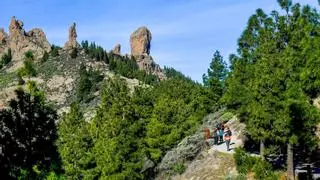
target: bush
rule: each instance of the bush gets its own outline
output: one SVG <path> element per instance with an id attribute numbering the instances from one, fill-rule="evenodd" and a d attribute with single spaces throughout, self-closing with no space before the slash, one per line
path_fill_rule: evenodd
<path id="1" fill-rule="evenodd" d="M 236 165 L 237 171 L 241 174 L 248 174 L 249 172 L 253 172 L 256 179 L 260 179 L 277 180 L 279 176 L 279 173 L 275 172 L 274 171 L 272 165 L 268 162 L 263 160 L 259 157 L 255 157 L 251 156 L 248 154 L 242 149 L 235 149 L 235 152 L 234 157 Z"/>
<path id="2" fill-rule="evenodd" d="M 178 163 L 174 165 L 173 165 L 172 169 L 174 173 L 182 174 L 185 170 L 185 167 L 183 163 Z"/>
<path id="3" fill-rule="evenodd" d="M 257 160 L 257 158 L 249 155 L 242 149 L 235 149 L 234 157 L 236 165 L 237 171 L 241 174 L 246 174 L 250 172 L 253 168 Z"/>
<path id="4" fill-rule="evenodd" d="M 25 51 L 24 57 L 25 55 L 25 59 L 27 59 L 34 60 L 34 56 L 32 51 L 27 51 L 26 53 Z"/>

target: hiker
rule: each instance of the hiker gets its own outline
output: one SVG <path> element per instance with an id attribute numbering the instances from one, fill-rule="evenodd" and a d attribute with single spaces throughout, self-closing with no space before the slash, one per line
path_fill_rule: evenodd
<path id="1" fill-rule="evenodd" d="M 225 126 L 221 125 L 218 132 L 220 143 L 223 143 L 223 137 L 224 131 L 224 127 Z"/>
<path id="2" fill-rule="evenodd" d="M 213 133 L 214 145 L 218 145 L 219 138 L 218 131 L 216 128 L 213 130 Z"/>
<path id="3" fill-rule="evenodd" d="M 205 127 L 204 132 L 205 143 L 209 148 L 210 146 L 210 131 L 207 127 L 206 129 Z"/>
<path id="4" fill-rule="evenodd" d="M 224 137 L 226 143 L 227 149 L 228 152 L 230 150 L 229 146 L 230 147 L 231 138 L 232 134 L 231 130 L 227 127 L 225 132 Z"/>

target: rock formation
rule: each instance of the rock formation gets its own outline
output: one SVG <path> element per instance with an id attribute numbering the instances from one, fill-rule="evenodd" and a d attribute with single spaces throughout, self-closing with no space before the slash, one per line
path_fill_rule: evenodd
<path id="1" fill-rule="evenodd" d="M 131 34 L 130 38 L 131 54 L 135 56 L 138 55 L 145 54 L 149 55 L 150 53 L 150 47 L 152 36 L 150 31 L 145 27 L 141 27 L 139 28 Z"/>
<path id="2" fill-rule="evenodd" d="M 145 70 L 148 74 L 153 74 L 160 78 L 161 80 L 166 78 L 166 77 L 163 72 L 159 65 L 154 62 L 152 57 L 148 54 L 150 54 L 150 47 L 152 36 L 150 31 L 145 27 L 140 27 L 135 31 L 131 34 L 130 39 L 131 53 L 134 57 L 138 65 L 141 70 Z"/>
<path id="3" fill-rule="evenodd" d="M 64 47 L 66 49 L 70 49 L 79 48 L 80 46 L 77 41 L 76 23 L 73 23 L 70 27 L 69 29 L 68 40 L 65 44 Z"/>
<path id="4" fill-rule="evenodd" d="M 121 46 L 122 45 L 118 44 L 113 48 L 112 53 L 115 54 L 120 55 L 121 53 Z"/>
<path id="5" fill-rule="evenodd" d="M 42 30 L 37 28 L 32 30 L 28 32 L 25 32 L 23 25 L 24 25 L 22 21 L 18 20 L 14 17 L 12 17 L 10 22 L 9 31 L 9 36 L 5 33 L 3 29 L 0 29 L 0 56 L 6 49 L 10 48 L 11 49 L 13 61 L 19 61 L 23 59 L 24 55 L 24 53 L 28 51 L 32 51 L 34 55 L 35 58 L 38 59 L 42 58 L 44 52 L 50 52 L 51 50 L 51 46 L 49 42 L 48 42 L 44 33 Z"/>
<path id="6" fill-rule="evenodd" d="M 0 27 L 0 45 L 2 45 L 6 44 L 8 36 L 2 27 L 1 29 Z"/>
<path id="7" fill-rule="evenodd" d="M 7 48 L 8 35 L 7 34 L 2 27 L 1 29 L 0 27 L 0 59 L 2 55 L 1 54 L 5 52 Z"/>

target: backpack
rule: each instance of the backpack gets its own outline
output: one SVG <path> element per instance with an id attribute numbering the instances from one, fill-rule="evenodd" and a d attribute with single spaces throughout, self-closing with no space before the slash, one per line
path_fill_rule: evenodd
<path id="1" fill-rule="evenodd" d="M 230 129 L 228 132 L 227 132 L 229 136 L 232 136 L 232 133 Z"/>
<path id="2" fill-rule="evenodd" d="M 228 130 L 225 135 L 226 136 L 230 136 L 228 137 L 232 136 L 232 134 L 231 130 Z"/>

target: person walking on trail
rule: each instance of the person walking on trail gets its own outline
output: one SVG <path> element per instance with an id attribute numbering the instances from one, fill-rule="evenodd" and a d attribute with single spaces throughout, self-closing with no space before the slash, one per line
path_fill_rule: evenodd
<path id="1" fill-rule="evenodd" d="M 231 150 L 230 149 L 230 145 L 232 133 L 231 130 L 227 127 L 224 135 L 225 143 L 226 141 L 227 151 Z"/>
<path id="2" fill-rule="evenodd" d="M 220 143 L 223 143 L 223 137 L 224 131 L 224 127 L 225 126 L 221 125 L 218 132 L 219 132 L 219 135 Z"/>
<path id="3" fill-rule="evenodd" d="M 205 128 L 204 131 L 205 145 L 206 143 L 207 147 L 210 147 L 210 136 L 211 138 L 210 134 L 210 130 L 207 128 Z"/>
<path id="4" fill-rule="evenodd" d="M 219 137 L 217 129 L 214 129 L 213 132 L 214 145 L 218 145 Z"/>

